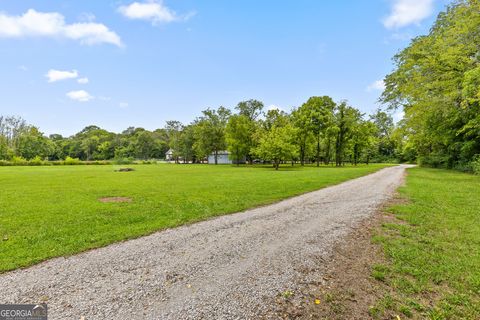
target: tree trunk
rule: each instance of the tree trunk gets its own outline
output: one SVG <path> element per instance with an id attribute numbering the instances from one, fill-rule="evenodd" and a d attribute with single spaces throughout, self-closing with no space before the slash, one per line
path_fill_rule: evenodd
<path id="1" fill-rule="evenodd" d="M 320 135 L 318 135 L 317 140 L 316 158 L 316 162 L 318 168 L 319 167 L 320 157 Z"/>
<path id="2" fill-rule="evenodd" d="M 304 166 L 305 164 L 305 153 L 306 145 L 306 141 L 302 141 L 300 145 L 300 158 L 301 166 Z"/>
<path id="3" fill-rule="evenodd" d="M 240 163 L 238 162 L 240 161 L 239 156 L 239 151 L 237 146 L 236 151 L 236 156 L 237 158 L 236 163 L 238 167 Z"/>
<path id="4" fill-rule="evenodd" d="M 328 165 L 330 163 L 330 159 L 331 139 L 329 138 L 327 138 L 326 152 L 324 162 L 325 165 Z"/>
<path id="5" fill-rule="evenodd" d="M 216 149 L 214 152 L 215 165 L 219 164 L 218 163 L 218 152 Z"/>

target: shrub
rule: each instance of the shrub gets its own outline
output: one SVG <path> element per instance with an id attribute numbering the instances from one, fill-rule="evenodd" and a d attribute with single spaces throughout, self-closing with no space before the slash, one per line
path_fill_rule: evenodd
<path id="1" fill-rule="evenodd" d="M 480 175 L 480 154 L 476 154 L 478 155 L 475 155 L 472 162 L 471 163 L 472 168 L 474 173 L 478 175 Z"/>
<path id="2" fill-rule="evenodd" d="M 68 156 L 67 156 L 65 160 L 62 162 L 66 165 L 76 165 L 80 164 L 80 160 L 77 158 L 72 158 Z"/>
<path id="3" fill-rule="evenodd" d="M 16 166 L 20 166 L 27 165 L 28 163 L 28 161 L 22 157 L 17 156 L 13 156 L 11 162 L 12 164 Z"/>
<path id="4" fill-rule="evenodd" d="M 44 165 L 47 163 L 43 161 L 40 157 L 41 156 L 36 156 L 36 157 L 28 161 L 28 165 L 35 166 L 39 166 Z"/>
<path id="5" fill-rule="evenodd" d="M 448 156 L 435 154 L 430 154 L 432 155 L 418 157 L 418 162 L 420 166 L 430 167 L 437 168 L 449 168 L 449 165 L 450 159 Z"/>
<path id="6" fill-rule="evenodd" d="M 12 166 L 12 163 L 10 161 L 4 160 L 0 160 L 0 166 Z"/>

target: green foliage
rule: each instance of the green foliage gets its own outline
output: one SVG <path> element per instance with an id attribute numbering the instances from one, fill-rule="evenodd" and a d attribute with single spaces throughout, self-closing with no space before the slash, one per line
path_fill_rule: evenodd
<path id="1" fill-rule="evenodd" d="M 226 141 L 231 158 L 239 164 L 240 161 L 245 158 L 246 159 L 251 153 L 251 149 L 253 144 L 254 122 L 250 120 L 247 116 L 239 114 L 231 116 L 226 127 Z"/>
<path id="2" fill-rule="evenodd" d="M 156 165 L 132 165 L 136 170 L 125 175 L 114 171 L 111 165 L 103 166 L 94 165 L 38 167 L 1 167 L 0 174 L 3 188 L 0 194 L 0 236 L 9 238 L 1 243 L 0 258 L 0 272 L 27 266 L 52 257 L 72 254 L 118 241 L 148 234 L 158 230 L 206 219 L 215 216 L 267 204 L 374 172 L 385 165 L 376 165 L 341 168 L 323 167 L 281 167 L 278 173 L 269 166 L 229 166 L 177 165 L 160 164 Z M 98 198 L 120 196 L 133 198 L 131 203 L 101 203 Z"/>
<path id="3" fill-rule="evenodd" d="M 230 115 L 230 111 L 225 108 L 221 107 L 217 110 L 209 109 L 202 111 L 203 115 L 196 121 L 194 128 L 195 139 L 194 148 L 199 158 L 204 158 L 213 153 L 215 158 L 215 164 L 217 164 L 217 156 L 218 152 L 226 149 L 225 130 L 228 119 Z"/>
<path id="4" fill-rule="evenodd" d="M 480 175 L 480 155 L 476 155 L 473 159 L 473 160 L 471 164 L 472 168 L 472 170 L 475 174 Z"/>
<path id="5" fill-rule="evenodd" d="M 390 156 L 403 143 L 405 134 L 397 134 L 394 139 L 390 137 L 392 130 L 391 117 L 379 110 L 376 116 L 368 120 L 356 109 L 344 102 L 337 104 L 328 96 L 313 96 L 301 106 L 290 113 L 276 108 L 263 112 L 264 104 L 257 100 L 242 101 L 236 106 L 237 114 L 232 114 L 229 109 L 223 107 L 203 110 L 202 115 L 186 126 L 178 121 L 167 121 L 165 128 L 150 131 L 143 128 L 130 127 L 120 133 L 113 133 L 94 125 L 88 126 L 73 136 L 65 137 L 55 133 L 46 138 L 36 127 L 29 125 L 21 118 L 0 116 L 0 160 L 11 160 L 14 156 L 35 161 L 31 164 L 41 165 L 37 157 L 46 161 L 41 164 L 73 164 L 70 159 L 78 159 L 78 164 L 102 164 L 106 161 L 111 160 L 122 163 L 138 160 L 165 159 L 168 150 L 168 160 L 178 163 L 203 163 L 210 155 L 214 156 L 216 164 L 218 153 L 227 150 L 232 161 L 237 162 L 272 161 L 277 168 L 280 162 L 287 161 L 295 162 L 299 160 L 302 165 L 314 161 L 330 164 L 334 156 L 338 166 L 350 162 L 355 165 L 361 161 L 368 163 L 372 161 L 393 161 L 391 156 L 386 157 L 382 156 L 387 150 Z M 475 147 L 467 148 L 466 144 L 462 149 L 464 153 L 470 152 Z M 274 143 L 267 148 L 269 142 Z M 22 163 L 17 161 L 10 164 Z"/>
<path id="6" fill-rule="evenodd" d="M 80 164 L 80 159 L 76 158 L 72 158 L 69 156 L 67 156 L 63 162 L 66 165 L 76 165 Z"/>
<path id="7" fill-rule="evenodd" d="M 279 166 L 282 161 L 294 160 L 297 156 L 296 149 L 294 144 L 295 130 L 290 124 L 283 126 L 279 126 L 275 125 L 262 135 L 260 139 L 259 145 L 254 152 L 261 158 L 267 160 L 272 161 L 276 170 L 278 170 Z"/>
<path id="8" fill-rule="evenodd" d="M 403 108 L 405 113 L 404 130 L 406 141 L 404 150 L 410 154 L 415 150 L 423 164 L 451 168 L 470 162 L 475 154 L 480 154 L 480 101 L 479 97 L 480 73 L 480 55 L 478 49 L 480 45 L 480 2 L 476 0 L 454 1 L 447 11 L 440 14 L 428 35 L 415 38 L 408 47 L 395 56 L 396 70 L 385 78 L 386 89 L 382 97 L 383 102 L 388 103 L 391 108 Z"/>
<path id="9" fill-rule="evenodd" d="M 28 163 L 28 161 L 24 158 L 20 156 L 13 156 L 11 160 L 11 162 L 13 165 L 20 166 L 27 165 Z"/>

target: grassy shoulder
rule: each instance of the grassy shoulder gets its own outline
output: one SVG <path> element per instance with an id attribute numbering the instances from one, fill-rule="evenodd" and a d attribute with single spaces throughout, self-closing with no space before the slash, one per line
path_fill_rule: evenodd
<path id="1" fill-rule="evenodd" d="M 368 174 L 387 166 L 378 164 L 341 167 L 284 167 L 276 173 L 271 167 L 256 166 L 252 167 L 194 165 L 164 165 L 134 165 L 134 172 L 114 172 L 115 166 L 11 167 L 0 168 L 0 183 L 2 187 L 0 194 L 0 272 L 28 266 L 52 257 L 67 255 L 102 246 L 115 242 L 148 234 L 155 231 L 197 221 L 270 203 Z M 133 201 L 122 203 L 104 203 L 98 200 L 107 197 L 126 197 Z"/>
<path id="2" fill-rule="evenodd" d="M 371 316 L 381 318 L 392 312 L 408 317 L 438 319 L 480 319 L 480 177 L 451 171 L 420 168 L 415 168 L 408 171 L 406 186 L 400 189 L 401 195 L 407 199 L 409 203 L 392 206 L 391 210 L 399 220 L 383 224 L 381 230 L 374 238 L 375 242 L 380 243 L 383 247 L 389 263 L 373 265 L 372 275 L 377 281 L 385 283 L 389 290 L 370 309 Z"/>

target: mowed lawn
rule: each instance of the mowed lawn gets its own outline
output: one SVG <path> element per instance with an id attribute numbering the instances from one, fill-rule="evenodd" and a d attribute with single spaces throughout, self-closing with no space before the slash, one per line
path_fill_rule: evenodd
<path id="1" fill-rule="evenodd" d="M 480 177 L 453 171 L 418 168 L 408 169 L 407 184 L 400 189 L 402 195 L 409 200 L 409 204 L 399 205 L 392 208 L 393 212 L 406 223 L 390 223 L 384 225 L 382 234 L 375 238 L 383 244 L 391 265 L 374 265 L 373 276 L 384 282 L 391 288 L 391 293 L 384 296 L 371 310 L 376 318 L 383 318 L 386 312 L 392 311 L 416 318 L 443 319 L 480 319 Z"/>
<path id="2" fill-rule="evenodd" d="M 6 167 L 0 167 L 0 272 L 27 266 L 52 257 L 72 254 L 118 241 L 151 233 L 158 230 L 270 203 L 289 197 L 371 173 L 385 166 L 380 164 L 351 166 L 341 168 L 327 167 L 284 167 L 278 172 L 269 167 L 238 167 L 232 166 L 159 164 L 155 165 L 137 165 L 134 172 L 114 172 L 115 166 Z M 128 203 L 103 203 L 98 200 L 104 197 L 128 197 L 133 200 Z"/>

